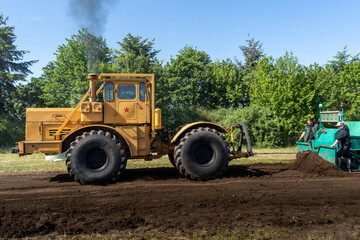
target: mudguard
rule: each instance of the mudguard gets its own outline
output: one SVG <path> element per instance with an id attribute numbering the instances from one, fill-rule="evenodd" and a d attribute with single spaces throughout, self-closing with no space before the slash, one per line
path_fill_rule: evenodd
<path id="1" fill-rule="evenodd" d="M 195 122 L 183 126 L 175 135 L 171 141 L 172 144 L 176 142 L 177 140 L 181 138 L 182 135 L 191 130 L 195 128 L 202 127 L 207 127 L 212 128 L 216 130 L 221 133 L 227 133 L 228 131 L 223 127 L 214 123 L 208 122 Z"/>

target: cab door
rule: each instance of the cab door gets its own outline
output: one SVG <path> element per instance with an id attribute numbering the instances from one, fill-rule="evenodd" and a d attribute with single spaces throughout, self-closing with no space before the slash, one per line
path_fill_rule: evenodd
<path id="1" fill-rule="evenodd" d="M 107 124 L 114 124 L 116 121 L 116 97 L 114 93 L 115 89 L 115 86 L 113 82 L 106 82 L 104 86 L 104 123 Z"/>
<path id="2" fill-rule="evenodd" d="M 140 82 L 139 85 L 139 99 L 138 104 L 139 110 L 142 112 L 138 116 L 139 123 L 146 123 L 150 124 L 151 115 L 150 96 L 150 83 Z"/>
<path id="3" fill-rule="evenodd" d="M 148 99 L 146 95 L 146 86 L 144 82 L 136 82 L 130 83 L 118 82 L 116 86 L 117 99 L 116 108 L 117 108 L 116 121 L 117 124 L 142 124 L 147 123 L 147 115 L 149 115 L 149 110 L 151 110 L 147 107 L 146 100 Z"/>

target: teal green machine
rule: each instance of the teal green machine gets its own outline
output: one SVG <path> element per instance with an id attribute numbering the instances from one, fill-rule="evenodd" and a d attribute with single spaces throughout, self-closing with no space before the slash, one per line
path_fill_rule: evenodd
<path id="1" fill-rule="evenodd" d="M 312 146 L 308 143 L 304 142 L 297 142 L 297 148 L 298 152 L 309 150 L 315 152 L 324 159 L 333 164 L 337 165 L 337 159 L 336 154 L 338 150 L 338 144 L 333 148 L 330 147 L 334 142 L 339 132 L 339 131 L 335 126 L 337 122 L 343 121 L 343 117 L 344 113 L 343 111 L 344 103 L 341 103 L 342 111 L 322 111 L 322 104 L 319 105 L 320 109 L 320 129 L 316 133 L 316 139 L 312 141 Z M 348 121 L 344 123 L 349 127 L 351 140 L 351 147 L 350 151 L 352 158 L 352 169 L 360 169 L 360 122 Z M 326 125 L 331 127 L 325 127 L 325 123 L 327 123 Z M 325 129 L 325 133 L 320 130 Z M 342 166 L 346 166 L 346 164 L 342 164 Z M 346 161 L 343 159 L 344 163 Z"/>

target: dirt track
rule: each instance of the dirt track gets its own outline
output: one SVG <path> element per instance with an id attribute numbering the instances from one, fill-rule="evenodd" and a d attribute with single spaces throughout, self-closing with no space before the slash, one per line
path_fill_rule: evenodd
<path id="1" fill-rule="evenodd" d="M 289 169 L 288 164 L 258 164 L 249 166 L 230 166 L 224 177 L 220 179 L 206 182 L 194 182 L 181 178 L 175 169 L 167 168 L 128 170 L 119 182 L 106 186 L 82 186 L 72 180 L 66 172 L 0 173 L 0 238 L 33 236 L 51 233 L 72 235 L 92 233 L 107 233 L 112 231 L 129 232 L 136 235 L 152 232 L 170 232 L 191 233 L 201 231 L 211 235 L 224 230 L 249 229 L 256 229 L 265 227 L 289 229 L 292 238 L 305 236 L 309 233 L 326 236 L 343 237 L 347 238 L 360 231 L 360 174 L 342 177 L 319 176 Z"/>

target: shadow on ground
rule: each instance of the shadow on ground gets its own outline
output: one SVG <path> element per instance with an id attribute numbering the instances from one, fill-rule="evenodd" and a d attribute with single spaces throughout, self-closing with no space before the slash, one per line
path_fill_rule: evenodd
<path id="1" fill-rule="evenodd" d="M 168 180 L 183 179 L 184 177 L 174 168 L 164 167 L 159 168 L 150 168 L 130 169 L 126 169 L 124 173 L 119 178 L 118 182 L 130 182 L 140 180 L 150 181 L 161 180 Z M 280 169 L 274 170 L 269 169 L 263 170 L 259 168 L 243 165 L 230 165 L 224 174 L 223 178 L 232 178 L 255 177 L 261 177 L 267 175 L 272 175 L 284 171 L 289 169 L 287 168 Z M 73 178 L 68 174 L 59 174 L 49 180 L 52 182 L 59 182 L 57 183 L 74 182 Z"/>

